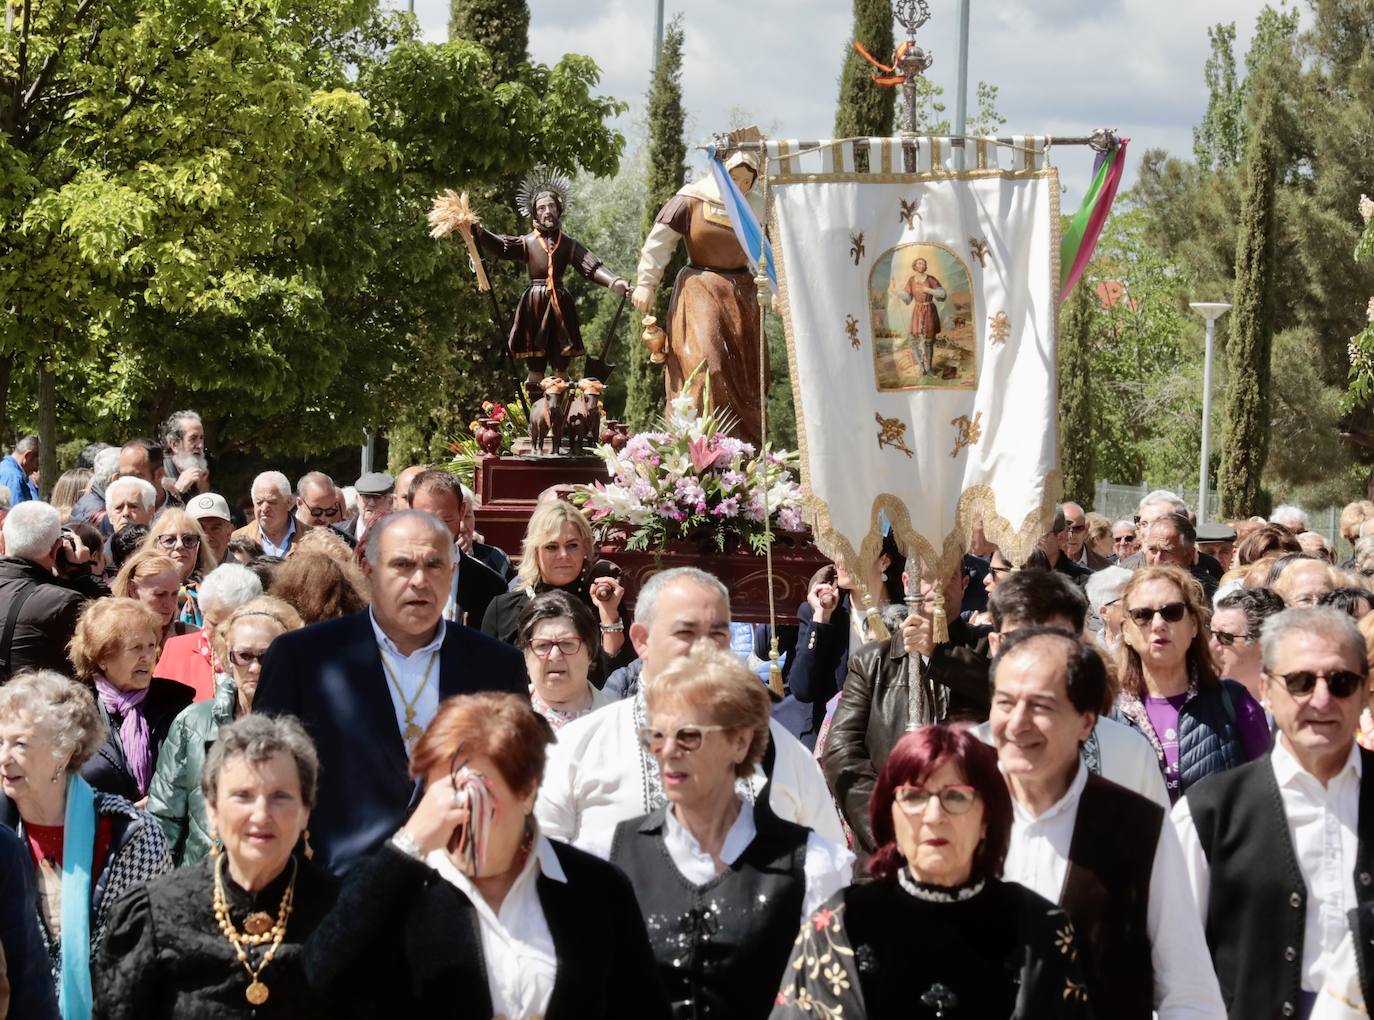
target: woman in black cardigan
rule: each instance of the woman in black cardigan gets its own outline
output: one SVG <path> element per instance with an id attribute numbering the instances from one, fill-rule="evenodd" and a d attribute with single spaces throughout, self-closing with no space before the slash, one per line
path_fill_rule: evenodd
<path id="1" fill-rule="evenodd" d="M 371 1005 L 388 1016 L 443 1016 L 457 1020 L 536 1016 L 551 1020 L 665 1020 L 672 1014 L 657 979 L 653 954 L 630 884 L 613 866 L 539 834 L 532 812 L 552 732 L 525 699 L 509 694 L 485 693 L 448 698 L 413 750 L 410 770 L 429 787 L 410 819 L 382 849 L 351 872 L 336 905 L 306 945 L 305 964 L 313 988 Z"/>

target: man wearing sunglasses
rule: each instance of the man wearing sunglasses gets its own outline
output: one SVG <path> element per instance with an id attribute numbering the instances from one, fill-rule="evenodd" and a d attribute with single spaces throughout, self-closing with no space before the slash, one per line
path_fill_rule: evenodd
<path id="1" fill-rule="evenodd" d="M 1106 667 L 1098 653 L 1066 630 L 1028 626 L 1005 636 L 991 667 L 994 686 L 990 730 L 1013 802 L 1014 819 L 1004 875 L 1060 905 L 1072 918 L 1086 957 L 1091 1002 L 1104 1004 L 1104 1014 L 1122 1020 L 1175 1020 L 1223 1017 L 1222 998 L 1188 886 L 1182 853 L 1162 805 L 1090 772 L 1080 753 L 1109 697 Z"/>
<path id="2" fill-rule="evenodd" d="M 1358 916 L 1362 928 L 1353 939 L 1361 973 L 1371 973 L 1370 930 L 1363 930 L 1374 907 L 1374 806 L 1367 818 L 1361 807 L 1374 804 L 1374 758 L 1354 742 L 1361 711 L 1370 702 L 1366 642 L 1349 616 L 1331 608 L 1294 607 L 1267 619 L 1261 633 L 1261 687 L 1280 734 L 1269 755 L 1191 787 L 1172 811 L 1191 882 L 1231 1018 L 1307 1016 L 1324 986 L 1341 977 L 1335 963 L 1349 930 L 1347 916 Z"/>
<path id="3" fill-rule="evenodd" d="M 329 527 L 341 519 L 341 508 L 338 501 L 337 490 L 332 478 L 323 472 L 313 471 L 301 476 L 296 485 L 295 506 L 295 518 L 298 530 L 316 527 Z"/>
<path id="4" fill-rule="evenodd" d="M 648 724 L 644 685 L 703 639 L 728 651 L 731 639 L 729 593 L 719 579 L 697 568 L 682 567 L 656 573 L 640 588 L 628 634 L 643 663 L 643 680 L 635 694 L 565 725 L 551 748 L 535 811 L 544 834 L 607 858 L 616 827 L 666 804 L 656 760 L 640 741 L 636 731 Z M 740 780 L 741 793 L 753 802 L 767 789 L 768 803 L 777 817 L 809 828 L 841 846 L 844 838 L 834 804 L 818 765 L 803 744 L 774 719 L 770 723 L 770 746 L 752 777 Z"/>
<path id="5" fill-rule="evenodd" d="M 1110 565 L 1108 560 L 1096 552 L 1088 542 L 1086 513 L 1080 505 L 1074 502 L 1065 502 L 1061 507 L 1065 520 L 1065 527 L 1059 538 L 1061 552 L 1069 561 L 1091 571 L 1098 571 Z"/>

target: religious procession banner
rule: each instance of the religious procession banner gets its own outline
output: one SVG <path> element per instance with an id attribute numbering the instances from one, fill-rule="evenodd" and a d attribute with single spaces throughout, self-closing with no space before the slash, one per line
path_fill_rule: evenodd
<path id="1" fill-rule="evenodd" d="M 935 137 L 807 143 L 768 141 L 768 206 L 796 409 L 806 512 L 821 550 L 852 563 L 870 563 L 879 553 L 883 514 L 908 554 L 920 556 L 928 576 L 953 577 L 969 540 L 973 516 L 981 512 L 987 536 L 1015 563 L 1023 562 L 1049 527 L 1061 487 L 1058 465 L 1055 327 L 1060 275 L 1059 181 L 1042 137 L 1022 136 L 1006 144 L 994 139 L 968 139 L 963 171 L 953 169 L 951 140 Z M 914 173 L 902 172 L 905 148 L 914 151 Z"/>

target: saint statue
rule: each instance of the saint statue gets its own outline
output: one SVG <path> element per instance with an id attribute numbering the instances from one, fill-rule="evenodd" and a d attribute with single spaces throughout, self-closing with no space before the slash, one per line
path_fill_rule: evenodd
<path id="1" fill-rule="evenodd" d="M 561 230 L 561 217 L 567 205 L 571 185 L 563 175 L 538 170 L 523 182 L 518 193 L 518 206 L 522 215 L 532 218 L 534 231 L 520 236 L 497 235 L 476 224 L 471 231 L 478 248 L 491 256 L 527 264 L 530 282 L 519 301 L 507 340 L 512 356 L 525 362 L 527 370 L 526 388 L 533 400 L 541 394 L 540 380 L 548 373 L 566 380 L 569 361 L 585 353 L 574 301 L 563 281 L 569 266 L 588 280 L 622 294 L 629 294 L 629 284 L 605 267 L 599 258 Z"/>
<path id="2" fill-rule="evenodd" d="M 762 448 L 761 373 L 766 386 L 766 362 L 761 366 L 759 344 L 760 316 L 756 283 L 713 179 L 709 177 L 687 185 L 662 207 L 642 249 L 631 303 L 642 313 L 649 314 L 664 271 L 679 241 L 686 240 L 688 263 L 677 275 L 668 312 L 666 379 L 667 400 L 678 397 L 690 377 L 689 394 L 701 409 L 704 391 L 708 384 L 713 412 L 725 412 L 736 420 L 734 436 Z M 747 199 L 760 170 L 758 153 L 736 150 L 725 159 L 725 168 Z"/>

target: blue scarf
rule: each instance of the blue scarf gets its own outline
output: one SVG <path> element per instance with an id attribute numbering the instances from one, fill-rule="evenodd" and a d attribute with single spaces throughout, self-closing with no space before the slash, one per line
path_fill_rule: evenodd
<path id="1" fill-rule="evenodd" d="M 68 776 L 63 839 L 63 858 L 61 882 L 61 983 L 59 993 L 59 1007 L 62 1020 L 89 1020 L 92 1008 L 90 956 L 90 924 L 93 852 L 96 826 L 94 794 L 91 788 L 79 775 L 73 773 Z"/>

